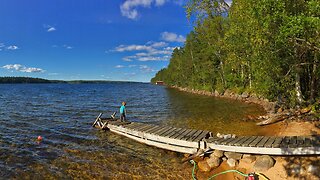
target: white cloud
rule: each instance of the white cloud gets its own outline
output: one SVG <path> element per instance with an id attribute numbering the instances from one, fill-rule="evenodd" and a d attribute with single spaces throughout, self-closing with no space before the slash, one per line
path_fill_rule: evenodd
<path id="1" fill-rule="evenodd" d="M 127 0 L 122 4 L 120 6 L 121 14 L 126 17 L 133 20 L 138 18 L 139 16 L 139 14 L 137 10 L 138 7 L 151 7 L 152 4 L 155 4 L 155 6 L 161 6 L 165 4 L 168 0 Z"/>
<path id="2" fill-rule="evenodd" d="M 144 45 L 121 45 L 117 47 L 116 47 L 114 51 L 120 52 L 129 51 L 143 51 L 141 50 L 152 51 L 153 49 L 153 47 Z"/>
<path id="3" fill-rule="evenodd" d="M 185 42 L 186 38 L 184 36 L 175 34 L 176 33 L 168 32 L 162 32 L 161 35 L 161 39 L 162 39 L 169 42 Z"/>
<path id="4" fill-rule="evenodd" d="M 139 68 L 141 71 L 141 72 L 146 73 L 154 72 L 157 70 L 155 70 L 150 67 L 146 65 L 140 65 Z"/>
<path id="5" fill-rule="evenodd" d="M 62 46 L 65 47 L 67 49 L 73 49 L 73 47 L 71 46 L 66 45 Z"/>
<path id="6" fill-rule="evenodd" d="M 0 48 L 5 47 L 5 44 L 4 43 L 0 43 Z"/>
<path id="7" fill-rule="evenodd" d="M 56 31 L 56 28 L 54 27 L 49 27 L 51 28 L 47 29 L 47 33 L 48 32 Z"/>
<path id="8" fill-rule="evenodd" d="M 20 64 L 9 64 L 2 67 L 2 68 L 10 70 L 13 70 L 23 72 L 31 73 L 44 72 L 44 70 L 39 68 L 31 67 L 26 67 Z"/>
<path id="9" fill-rule="evenodd" d="M 136 65 L 130 65 L 127 67 L 132 68 L 138 66 Z"/>
<path id="10" fill-rule="evenodd" d="M 115 66 L 115 68 L 124 68 L 124 66 L 122 65 L 119 65 Z"/>
<path id="11" fill-rule="evenodd" d="M 44 24 L 43 27 L 48 31 L 46 32 L 51 32 L 56 31 L 56 28 L 50 25 L 48 25 Z"/>
<path id="12" fill-rule="evenodd" d="M 9 46 L 6 48 L 9 50 L 15 50 L 19 49 L 17 46 L 13 45 Z"/>

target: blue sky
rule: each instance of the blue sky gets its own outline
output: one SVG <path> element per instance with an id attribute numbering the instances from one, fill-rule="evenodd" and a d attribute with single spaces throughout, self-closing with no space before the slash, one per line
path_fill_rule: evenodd
<path id="1" fill-rule="evenodd" d="M 158 70 L 168 65 L 173 48 L 183 45 L 186 36 L 192 29 L 192 25 L 188 22 L 182 0 L 56 0 L 0 0 L 0 76 L 22 76 L 37 77 L 49 79 L 72 80 L 82 79 L 87 80 L 109 80 L 149 82 Z"/>

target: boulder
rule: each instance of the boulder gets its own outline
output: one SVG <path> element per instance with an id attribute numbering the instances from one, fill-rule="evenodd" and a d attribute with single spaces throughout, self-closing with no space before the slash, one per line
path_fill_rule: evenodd
<path id="1" fill-rule="evenodd" d="M 232 158 L 231 158 L 227 160 L 227 165 L 228 163 L 229 167 L 235 167 L 238 163 L 238 161 Z"/>
<path id="2" fill-rule="evenodd" d="M 231 158 L 236 160 L 240 160 L 241 159 L 243 154 L 232 152 L 224 152 L 224 154 L 229 160 Z"/>
<path id="3" fill-rule="evenodd" d="M 223 157 L 224 153 L 223 151 L 219 150 L 214 150 L 214 151 L 210 156 L 210 157 L 213 156 L 220 158 Z"/>
<path id="4" fill-rule="evenodd" d="M 274 166 L 275 162 L 275 160 L 271 157 L 267 155 L 261 155 L 263 156 L 259 156 L 256 161 L 253 167 L 254 170 L 257 171 L 266 171 L 272 167 Z"/>
<path id="5" fill-rule="evenodd" d="M 205 172 L 209 172 L 211 169 L 206 160 L 206 159 L 202 161 L 199 161 L 198 164 L 199 170 Z"/>
<path id="6" fill-rule="evenodd" d="M 256 157 L 249 154 L 244 154 L 241 160 L 243 162 L 249 164 L 255 161 L 256 159 Z"/>
<path id="7" fill-rule="evenodd" d="M 214 157 L 211 157 L 205 161 L 207 161 L 207 163 L 211 169 L 214 168 L 218 167 L 220 165 L 221 161 L 222 160 L 218 157 L 212 156 Z"/>

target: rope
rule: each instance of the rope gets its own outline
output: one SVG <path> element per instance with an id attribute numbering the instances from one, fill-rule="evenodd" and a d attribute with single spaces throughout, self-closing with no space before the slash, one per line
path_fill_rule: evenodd
<path id="1" fill-rule="evenodd" d="M 228 170 L 221 172 L 217 174 L 215 174 L 208 178 L 208 180 L 210 180 L 216 177 L 217 176 L 231 172 L 234 172 L 239 174 L 245 177 L 247 177 L 250 175 L 246 174 L 245 174 L 237 170 Z M 196 180 L 195 172 L 196 166 L 196 162 L 194 160 L 190 160 L 190 163 L 194 165 L 192 171 L 192 179 L 195 180 Z M 266 180 L 269 180 L 266 176 L 260 173 L 255 173 L 258 175 L 260 176 L 258 177 L 261 177 Z"/>
<path id="2" fill-rule="evenodd" d="M 245 177 L 248 177 L 248 174 L 245 174 L 237 170 L 228 170 L 221 172 L 212 176 L 209 178 L 207 179 L 210 180 L 216 177 L 217 176 L 231 172 L 234 172 L 239 174 Z"/>
<path id="3" fill-rule="evenodd" d="M 190 163 L 194 165 L 193 169 L 192 170 L 192 179 L 195 180 L 196 180 L 195 173 L 196 166 L 196 162 L 194 160 L 190 160 Z"/>

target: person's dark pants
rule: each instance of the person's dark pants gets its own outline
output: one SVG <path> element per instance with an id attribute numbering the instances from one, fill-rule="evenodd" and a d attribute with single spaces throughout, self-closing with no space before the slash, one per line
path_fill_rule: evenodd
<path id="1" fill-rule="evenodd" d="M 121 121 L 125 121 L 126 119 L 126 117 L 124 113 L 121 113 L 120 115 L 120 119 Z"/>

